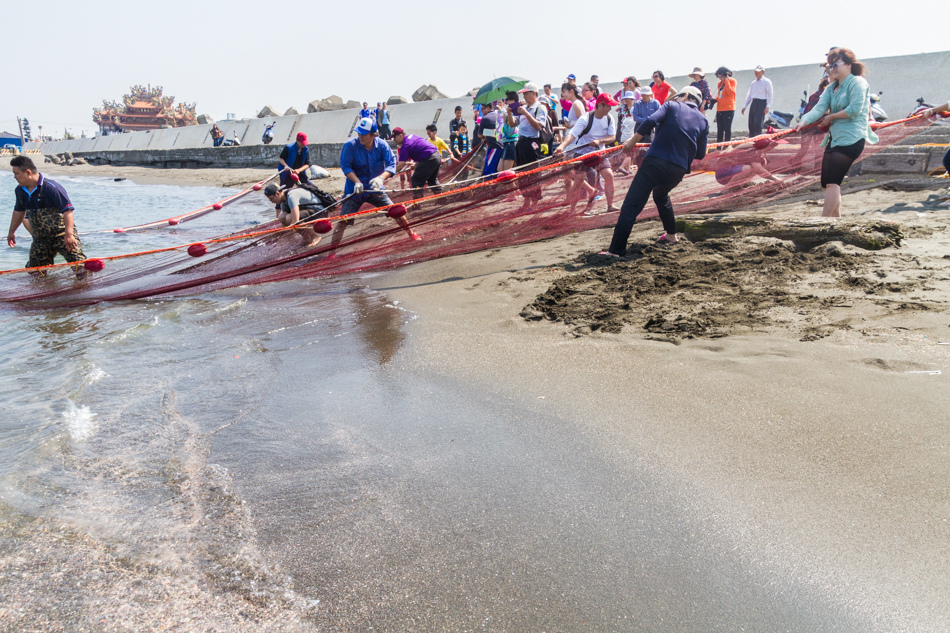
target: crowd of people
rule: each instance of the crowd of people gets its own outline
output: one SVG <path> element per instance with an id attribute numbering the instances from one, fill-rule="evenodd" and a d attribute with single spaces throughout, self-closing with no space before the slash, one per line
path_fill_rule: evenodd
<path id="1" fill-rule="evenodd" d="M 354 215 L 365 203 L 375 208 L 392 206 L 385 184 L 397 175 L 404 184 L 407 177 L 415 198 L 442 191 L 438 176 L 442 162 L 469 160 L 471 150 L 485 144 L 481 177 L 572 151 L 575 157 L 621 143 L 625 156 L 615 175 L 609 160 L 584 160 L 564 179 L 565 195 L 573 210 L 586 197 L 588 210 L 596 201 L 606 197 L 606 212 L 620 212 L 613 238 L 604 256 L 623 257 L 634 222 L 652 195 L 665 230 L 658 241 L 675 244 L 677 237 L 670 193 L 690 170 L 692 162 L 706 157 L 709 129 L 706 112 L 715 109 L 718 142 L 730 141 L 739 88 L 728 67 L 717 68 L 715 94 L 699 66 L 689 73 L 692 83 L 677 91 L 658 69 L 644 85 L 631 75 L 624 78 L 620 89 L 613 96 L 602 91 L 597 74 L 581 85 L 571 73 L 555 93 L 553 85 L 529 82 L 500 99 L 473 106 L 473 124 L 470 128 L 459 105 L 448 123 L 449 142 L 439 137 L 436 124 L 428 125 L 425 138 L 391 126 L 387 104 L 380 102 L 372 111 L 364 101 L 354 138 L 344 143 L 339 162 L 347 183 L 336 214 Z M 840 217 L 841 182 L 866 145 L 878 141 L 870 125 L 869 85 L 864 78 L 867 68 L 849 49 L 834 47 L 826 55 L 825 74 L 817 92 L 811 95 L 796 129 L 801 132 L 803 149 L 822 135 L 821 184 L 825 191 L 823 216 Z M 71 262 L 84 259 L 68 196 L 59 184 L 43 178 L 28 157 L 17 156 L 11 163 L 18 184 L 16 205 L 7 241 L 13 247 L 16 228 L 23 224 L 34 236 L 28 267 L 46 265 L 59 253 Z M 294 141 L 283 148 L 277 161 L 281 185 L 269 184 L 263 194 L 275 205 L 277 218 L 285 227 L 326 215 L 330 205 L 315 187 L 308 187 L 309 151 L 307 135 L 299 132 Z M 741 113 L 748 111 L 749 137 L 759 136 L 774 99 L 773 86 L 760 65 L 746 94 Z M 715 176 L 724 187 L 759 176 L 782 184 L 760 164 L 736 166 Z M 388 214 L 413 241 L 423 239 L 411 227 L 404 208 Z M 614 205 L 615 177 L 635 176 L 620 207 Z M 521 188 L 526 209 L 536 205 L 542 196 L 540 185 Z M 338 244 L 352 218 L 336 223 L 331 243 Z M 925 117 L 950 110 L 949 103 L 924 111 Z M 319 235 L 305 236 L 309 247 L 319 242 Z M 950 150 L 943 159 L 950 172 Z M 215 145 L 224 135 L 217 130 Z"/>

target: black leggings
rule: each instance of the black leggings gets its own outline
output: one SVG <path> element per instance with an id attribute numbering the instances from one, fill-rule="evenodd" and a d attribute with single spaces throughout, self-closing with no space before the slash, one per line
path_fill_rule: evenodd
<path id="1" fill-rule="evenodd" d="M 950 151 L 949 149 L 945 155 L 944 154 L 943 161 L 943 165 L 949 174 L 950 172 Z"/>
<path id="2" fill-rule="evenodd" d="M 823 157 L 821 172 L 821 185 L 824 189 L 829 183 L 840 186 L 852 165 L 862 152 L 865 146 L 865 140 L 863 139 L 853 144 L 845 146 L 826 147 Z"/>
<path id="3" fill-rule="evenodd" d="M 721 143 L 731 141 L 732 127 L 735 111 L 717 111 L 716 115 L 717 135 L 717 142 Z"/>
<path id="4" fill-rule="evenodd" d="M 670 234 L 676 234 L 674 211 L 669 194 L 681 181 L 688 171 L 683 167 L 652 156 L 647 156 L 640 167 L 625 197 L 608 252 L 621 256 L 625 255 L 627 242 L 637 217 L 642 211 L 652 194 L 665 230 Z"/>

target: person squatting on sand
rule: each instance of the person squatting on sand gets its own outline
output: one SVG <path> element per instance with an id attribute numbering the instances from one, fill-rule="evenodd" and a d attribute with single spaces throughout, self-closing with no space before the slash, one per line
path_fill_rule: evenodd
<path id="1" fill-rule="evenodd" d="M 692 161 L 704 159 L 706 153 L 709 125 L 705 115 L 698 109 L 703 100 L 701 91 L 689 85 L 669 100 L 643 123 L 641 130 L 648 133 L 656 127 L 656 136 L 625 197 L 609 249 L 600 253 L 616 257 L 625 256 L 627 241 L 636 219 L 652 194 L 666 233 L 659 237 L 660 242 L 673 243 L 677 242 L 674 212 L 669 194 L 689 171 Z M 633 151 L 643 135 L 638 132 L 622 146 L 626 152 Z"/>
<path id="2" fill-rule="evenodd" d="M 595 110 L 581 116 L 563 141 L 554 151 L 555 156 L 561 156 L 565 148 L 588 146 L 577 155 L 590 154 L 614 143 L 616 136 L 615 125 L 610 109 L 617 104 L 608 94 L 603 93 L 597 96 Z M 607 212 L 617 211 L 614 205 L 614 179 L 609 160 L 602 155 L 599 160 L 590 167 L 583 162 L 579 163 L 574 174 L 568 174 L 565 179 L 568 199 L 571 203 L 572 213 L 586 190 L 589 208 L 592 204 L 598 191 L 585 180 L 590 172 L 600 175 L 604 181 L 604 189 L 608 203 Z"/>
<path id="3" fill-rule="evenodd" d="M 378 128 L 375 120 L 371 118 L 362 118 L 356 127 L 357 137 L 346 142 L 343 146 L 340 158 L 340 168 L 347 181 L 344 188 L 345 198 L 342 203 L 340 214 L 345 215 L 356 213 L 365 202 L 377 207 L 393 205 L 385 190 L 385 183 L 396 174 L 396 159 L 392 150 L 386 142 L 378 138 Z M 336 222 L 331 243 L 334 247 L 341 241 L 347 225 L 351 225 L 354 221 L 350 220 Z M 421 240 L 420 236 L 413 231 L 405 217 L 400 217 L 395 220 L 413 240 Z"/>
<path id="4" fill-rule="evenodd" d="M 312 192 L 302 188 L 296 187 L 288 189 L 282 189 L 272 183 L 266 186 L 263 191 L 264 196 L 276 206 L 276 219 L 285 227 L 315 218 L 323 211 L 324 207 L 317 196 Z M 314 232 L 310 234 L 312 230 L 307 230 L 303 235 L 307 246 L 315 246 L 320 240 L 320 236 Z"/>
<path id="5" fill-rule="evenodd" d="M 7 239 L 9 247 L 16 247 L 15 231 L 22 224 L 33 237 L 26 268 L 53 265 L 56 254 L 62 255 L 67 262 L 76 262 L 86 259 L 74 221 L 74 207 L 62 186 L 40 174 L 31 158 L 23 155 L 12 157 L 10 163 L 14 177 L 18 185 L 15 190 L 15 204 Z M 76 274 L 84 274 L 85 270 L 79 267 Z"/>
<path id="6" fill-rule="evenodd" d="M 923 111 L 920 113 L 923 117 L 928 118 L 936 114 L 950 112 L 950 100 L 949 100 L 940 105 L 935 106 Z M 943 158 L 942 163 L 944 168 L 949 175 L 950 173 L 950 149 L 948 149 Z M 941 196 L 941 201 L 938 206 L 950 206 L 950 195 Z"/>
<path id="7" fill-rule="evenodd" d="M 800 132 L 806 127 L 816 122 L 828 131 L 822 143 L 825 148 L 821 169 L 821 185 L 825 190 L 823 217 L 840 217 L 841 195 L 840 185 L 854 162 L 861 154 L 867 141 L 876 143 L 878 138 L 870 127 L 869 114 L 870 107 L 868 82 L 863 77 L 866 71 L 865 65 L 858 61 L 851 50 L 843 48 L 834 48 L 827 54 L 829 78 L 833 81 L 824 91 L 815 107 L 801 118 L 796 130 Z"/>

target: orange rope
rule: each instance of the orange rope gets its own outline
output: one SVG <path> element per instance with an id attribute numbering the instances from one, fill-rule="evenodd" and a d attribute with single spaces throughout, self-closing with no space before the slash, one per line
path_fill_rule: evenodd
<path id="1" fill-rule="evenodd" d="M 297 230 L 302 227 L 309 226 L 323 219 L 339 222 L 371 214 L 377 214 L 398 205 L 409 207 L 425 202 L 498 183 L 496 178 L 469 186 L 412 200 L 406 204 L 398 203 L 330 218 L 319 218 L 290 226 L 228 236 L 170 247 L 99 258 L 88 258 L 110 261 L 186 249 L 195 244 L 214 244 L 259 237 Z M 512 181 L 537 173 L 547 171 L 565 165 L 581 162 L 593 155 L 604 155 L 623 150 L 621 146 L 615 146 L 566 160 L 550 164 L 516 174 Z M 765 134 L 755 137 L 709 145 L 710 148 L 719 148 L 750 143 L 763 139 L 775 139 L 794 133 L 796 129 L 792 128 L 771 134 Z M 38 267 L 0 270 L 0 275 L 23 272 L 44 270 L 77 266 L 82 262 L 67 262 Z M 872 129 L 881 129 L 904 123 L 920 118 L 919 114 L 902 119 L 883 123 L 872 124 Z M 651 144 L 635 144 L 637 148 L 648 148 Z M 812 128 L 814 124 L 804 129 Z"/>

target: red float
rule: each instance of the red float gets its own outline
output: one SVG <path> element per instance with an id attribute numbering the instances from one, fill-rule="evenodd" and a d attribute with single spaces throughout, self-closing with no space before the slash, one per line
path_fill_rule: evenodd
<path id="1" fill-rule="evenodd" d="M 497 174 L 496 180 L 504 182 L 505 181 L 511 180 L 517 177 L 516 171 L 510 170 L 506 170 L 501 172 Z"/>
<path id="2" fill-rule="evenodd" d="M 770 139 L 764 138 L 754 140 L 753 144 L 754 148 L 760 150 L 767 149 L 771 143 Z"/>
<path id="3" fill-rule="evenodd" d="M 83 261 L 83 267 L 88 271 L 93 272 L 97 272 L 103 270 L 104 266 L 104 261 L 101 259 L 95 258 L 97 259 L 88 259 Z"/>
<path id="4" fill-rule="evenodd" d="M 258 184 L 253 185 L 252 189 L 255 191 L 260 191 L 263 187 L 261 183 L 256 183 Z"/>
<path id="5" fill-rule="evenodd" d="M 316 233 L 320 234 L 324 234 L 330 232 L 333 228 L 331 220 L 326 219 L 321 219 L 316 221 L 313 225 L 313 229 Z"/>
<path id="6" fill-rule="evenodd" d="M 171 218 L 168 220 L 168 224 L 173 226 L 179 224 L 180 220 L 177 218 Z"/>
<path id="7" fill-rule="evenodd" d="M 402 217 L 407 214 L 407 208 L 401 204 L 397 204 L 392 206 L 388 209 L 387 213 L 390 218 L 397 219 Z"/>
<path id="8" fill-rule="evenodd" d="M 187 250 L 188 254 L 193 257 L 201 257 L 207 253 L 207 247 L 202 243 L 197 243 L 189 246 Z"/>
<path id="9" fill-rule="evenodd" d="M 223 208 L 223 205 L 220 203 L 214 203 L 211 207 L 215 210 L 219 210 Z"/>

